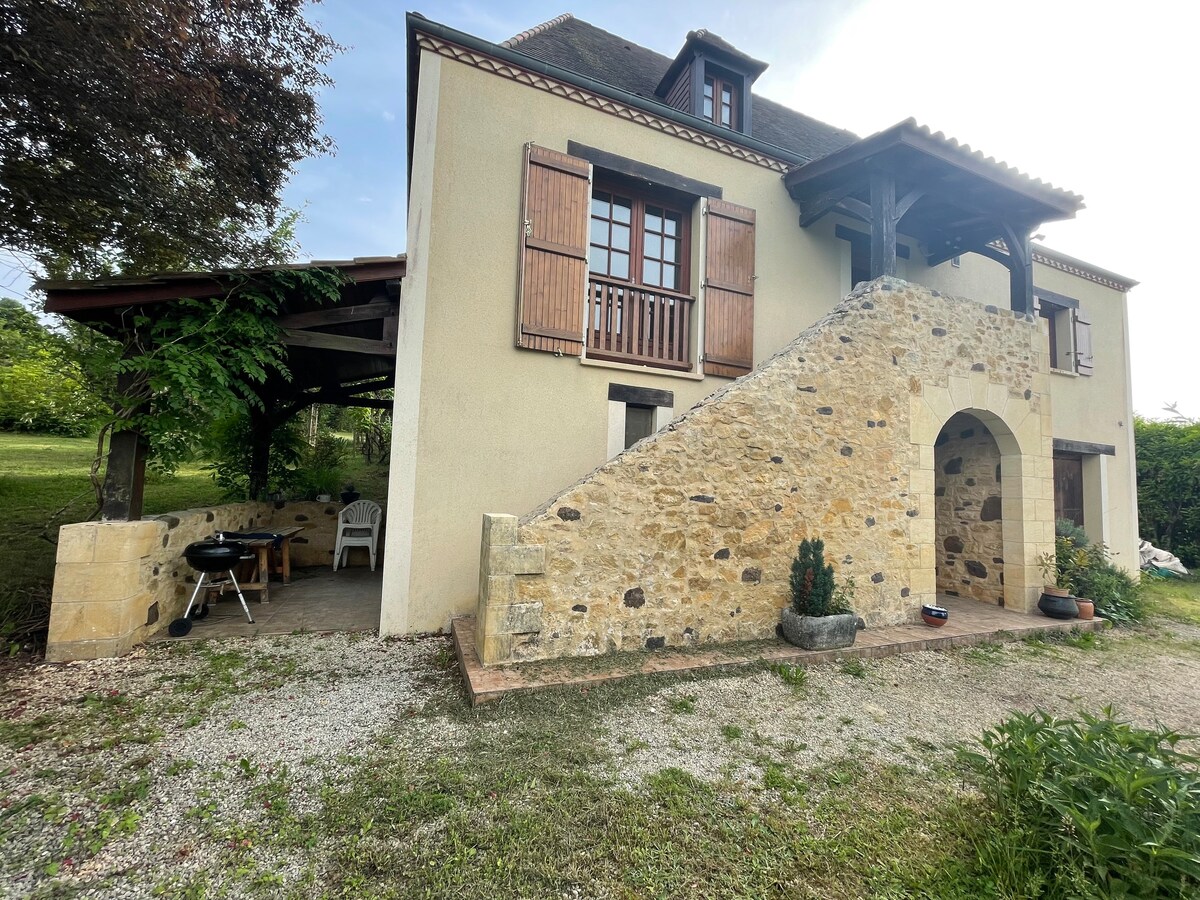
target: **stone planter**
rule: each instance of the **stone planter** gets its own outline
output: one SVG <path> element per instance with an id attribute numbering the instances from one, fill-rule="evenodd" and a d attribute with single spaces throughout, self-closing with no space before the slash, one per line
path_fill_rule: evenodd
<path id="1" fill-rule="evenodd" d="M 824 650 L 844 648 L 853 645 L 856 638 L 858 617 L 852 613 L 822 617 L 799 616 L 789 606 L 782 609 L 782 628 L 785 639 L 792 644 L 806 650 Z"/>

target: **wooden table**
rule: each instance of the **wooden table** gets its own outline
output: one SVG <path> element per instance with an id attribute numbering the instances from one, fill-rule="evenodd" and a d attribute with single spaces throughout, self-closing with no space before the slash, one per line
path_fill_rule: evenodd
<path id="1" fill-rule="evenodd" d="M 269 581 L 272 570 L 281 576 L 284 584 L 290 584 L 290 543 L 292 538 L 304 530 L 302 526 L 289 526 L 272 532 L 280 541 L 278 562 L 271 557 L 275 544 L 275 538 L 263 538 L 243 541 L 255 555 L 253 573 L 248 581 L 240 584 L 244 590 L 253 590 L 259 592 L 259 601 L 264 604 L 269 602 Z"/>

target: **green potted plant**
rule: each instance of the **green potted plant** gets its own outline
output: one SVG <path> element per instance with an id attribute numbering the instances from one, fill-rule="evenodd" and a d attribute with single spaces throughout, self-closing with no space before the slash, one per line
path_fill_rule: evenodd
<path id="1" fill-rule="evenodd" d="M 840 587 L 836 584 L 832 566 L 824 562 L 824 542 L 820 538 L 802 541 L 792 565 L 790 579 L 791 604 L 782 610 L 782 631 L 788 642 L 807 650 L 822 650 L 843 648 L 853 645 L 857 632 L 857 616 L 849 610 L 855 588 L 853 580 L 847 578 Z"/>
<path id="2" fill-rule="evenodd" d="M 1037 605 L 1044 615 L 1052 618 L 1067 619 L 1076 617 L 1079 612 L 1079 607 L 1072 595 L 1071 573 L 1065 559 L 1060 560 L 1059 552 L 1052 553 L 1047 551 L 1041 554 L 1037 559 L 1044 580 L 1043 589 Z M 1057 546 L 1055 550 L 1063 550 L 1068 557 L 1073 549 L 1068 541 L 1067 547 Z M 1059 538 L 1057 544 L 1065 539 Z"/>

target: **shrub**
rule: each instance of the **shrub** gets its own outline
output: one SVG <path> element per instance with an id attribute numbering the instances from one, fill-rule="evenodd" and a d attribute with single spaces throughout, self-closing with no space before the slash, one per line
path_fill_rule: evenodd
<path id="1" fill-rule="evenodd" d="M 799 615 L 819 617 L 835 614 L 832 603 L 835 586 L 833 567 L 824 562 L 824 545 L 821 539 L 810 540 L 806 538 L 801 543 L 791 568 L 790 585 L 793 610 Z"/>
<path id="2" fill-rule="evenodd" d="M 1088 546 L 1090 541 L 1084 529 L 1071 520 L 1063 518 L 1058 518 L 1055 523 L 1056 537 L 1064 537 L 1068 539 L 1078 548 L 1084 548 Z"/>
<path id="3" fill-rule="evenodd" d="M 251 425 L 249 415 L 237 414 L 216 421 L 211 427 L 205 441 L 207 453 L 212 462 L 203 467 L 222 490 L 226 500 L 248 500 L 251 462 Z M 268 470 L 267 493 L 282 490 L 289 485 L 293 477 L 292 468 L 300 462 L 304 442 L 297 420 L 291 419 L 272 431 Z"/>
<path id="4" fill-rule="evenodd" d="M 1175 749 L 1182 735 L 1162 727 L 1147 731 L 1113 719 L 1108 708 L 1100 718 L 1084 714 L 1078 719 L 1057 719 L 1040 710 L 1030 715 L 1018 713 L 982 736 L 979 750 L 966 748 L 958 753 L 985 799 L 989 816 L 972 823 L 967 833 L 982 868 L 995 885 L 997 897 L 1196 897 L 1200 882 L 1200 757 Z"/>
<path id="5" fill-rule="evenodd" d="M 1098 613 L 1117 624 L 1128 624 L 1140 621 L 1145 617 L 1145 605 L 1142 597 L 1140 581 L 1136 580 L 1125 571 L 1111 563 L 1107 548 L 1102 542 L 1078 546 L 1071 537 L 1061 536 L 1056 539 L 1055 560 L 1059 585 L 1070 590 L 1075 596 L 1093 599 Z"/>

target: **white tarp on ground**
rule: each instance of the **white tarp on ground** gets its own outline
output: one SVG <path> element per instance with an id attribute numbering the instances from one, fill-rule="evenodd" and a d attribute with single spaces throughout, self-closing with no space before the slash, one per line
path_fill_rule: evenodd
<path id="1" fill-rule="evenodd" d="M 1178 558 L 1169 552 L 1152 546 L 1148 541 L 1142 540 L 1139 545 L 1140 565 L 1144 570 L 1151 568 L 1184 576 L 1189 574 L 1188 570 L 1184 567 Z"/>

